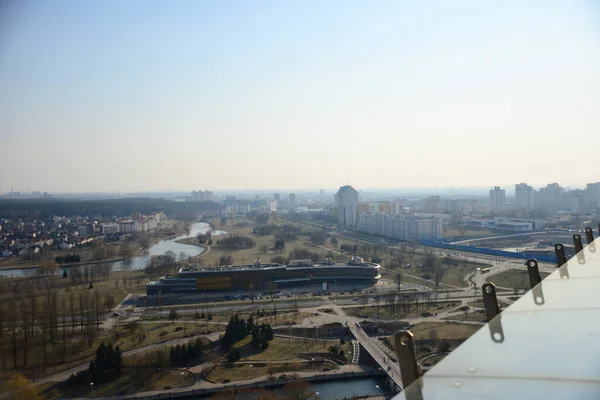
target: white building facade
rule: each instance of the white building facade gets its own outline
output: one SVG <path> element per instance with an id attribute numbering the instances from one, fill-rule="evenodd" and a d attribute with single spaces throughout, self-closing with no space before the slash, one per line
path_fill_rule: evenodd
<path id="1" fill-rule="evenodd" d="M 379 235 L 400 240 L 408 241 L 425 239 L 432 240 L 438 240 L 443 238 L 443 224 L 441 219 L 437 218 L 426 218 L 404 217 L 386 215 L 381 213 L 361 213 L 358 217 L 358 225 L 357 229 L 362 232 L 375 235 Z"/>

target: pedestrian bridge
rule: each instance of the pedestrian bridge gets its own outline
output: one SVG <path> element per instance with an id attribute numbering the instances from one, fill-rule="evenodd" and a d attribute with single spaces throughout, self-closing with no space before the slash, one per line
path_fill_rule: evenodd
<path id="1" fill-rule="evenodd" d="M 401 391 L 403 387 L 400 369 L 397 361 L 397 357 L 392 350 L 389 349 L 377 339 L 368 336 L 361 327 L 359 323 L 352 323 L 348 323 L 348 327 L 356 339 L 388 376 L 390 387 Z"/>

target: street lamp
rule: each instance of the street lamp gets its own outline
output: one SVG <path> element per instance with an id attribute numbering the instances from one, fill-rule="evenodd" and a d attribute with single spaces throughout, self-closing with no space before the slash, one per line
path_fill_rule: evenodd
<path id="1" fill-rule="evenodd" d="M 181 386 L 183 386 L 183 381 L 185 373 L 183 372 L 180 373 L 181 379 Z"/>
<path id="2" fill-rule="evenodd" d="M 90 385 L 92 394 L 93 396 L 94 390 L 94 382 L 90 382 Z"/>

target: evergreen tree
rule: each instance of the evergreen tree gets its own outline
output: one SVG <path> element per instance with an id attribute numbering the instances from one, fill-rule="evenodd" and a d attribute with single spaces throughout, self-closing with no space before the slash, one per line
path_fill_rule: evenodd
<path id="1" fill-rule="evenodd" d="M 98 347 L 96 352 L 95 365 L 95 373 L 97 377 L 96 380 L 102 381 L 104 378 L 106 367 L 106 348 L 103 342 Z"/>
<path id="2" fill-rule="evenodd" d="M 96 364 L 94 360 L 92 360 L 91 362 L 90 360 L 89 371 L 89 376 L 90 382 L 97 382 L 97 373 Z"/>
<path id="3" fill-rule="evenodd" d="M 247 328 L 248 333 L 252 333 L 255 327 L 255 324 L 254 319 L 252 314 L 249 318 L 246 325 L 246 330 Z"/>
<path id="4" fill-rule="evenodd" d="M 188 342 L 187 353 L 186 359 L 188 360 L 191 360 L 195 358 L 194 355 L 194 347 L 191 342 L 189 344 Z"/>
<path id="5" fill-rule="evenodd" d="M 175 362 L 179 364 L 180 363 L 182 362 L 182 350 L 180 345 L 178 343 L 175 348 L 176 358 Z"/>
<path id="6" fill-rule="evenodd" d="M 274 333 L 272 328 L 270 324 L 267 324 L 265 328 L 265 338 L 269 341 L 273 340 L 274 336 Z"/>
<path id="7" fill-rule="evenodd" d="M 258 329 L 255 329 L 252 334 L 252 338 L 251 345 L 254 349 L 256 349 L 260 348 L 261 344 L 261 336 Z"/>
<path id="8" fill-rule="evenodd" d="M 114 368 L 116 374 L 119 375 L 121 374 L 122 358 L 122 353 L 119 345 L 118 344 L 114 350 L 113 354 L 113 358 Z"/>
<path id="9" fill-rule="evenodd" d="M 113 370 L 115 366 L 113 350 L 112 343 L 109 342 L 105 349 L 105 361 L 104 370 L 106 371 Z"/>

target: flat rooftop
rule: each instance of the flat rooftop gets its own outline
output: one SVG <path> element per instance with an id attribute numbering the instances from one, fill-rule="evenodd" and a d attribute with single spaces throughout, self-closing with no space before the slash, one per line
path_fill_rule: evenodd
<path id="1" fill-rule="evenodd" d="M 352 263 L 349 261 L 325 262 L 312 263 L 312 265 L 307 264 L 291 265 L 287 265 L 275 263 L 269 263 L 257 265 L 253 264 L 230 265 L 216 266 L 208 266 L 186 267 L 180 269 L 178 275 L 189 273 L 203 272 L 224 271 L 255 270 L 264 270 L 281 268 L 290 269 L 315 268 L 358 267 L 380 268 L 380 264 L 366 262 L 358 263 Z"/>

